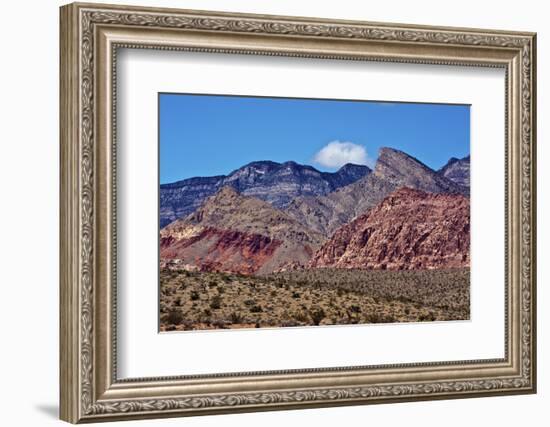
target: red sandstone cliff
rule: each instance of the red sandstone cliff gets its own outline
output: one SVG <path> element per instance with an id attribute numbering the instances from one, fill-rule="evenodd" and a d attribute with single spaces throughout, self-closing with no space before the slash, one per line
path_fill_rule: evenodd
<path id="1" fill-rule="evenodd" d="M 296 262 L 302 266 L 306 264 L 325 239 L 321 235 L 306 228 L 291 218 L 287 214 L 256 198 L 243 196 L 230 187 L 224 187 L 216 194 L 208 199 L 205 204 L 192 214 L 163 228 L 160 233 L 160 252 L 161 264 L 203 271 L 222 271 L 246 274 L 267 273 L 277 270 L 290 261 Z"/>
<path id="2" fill-rule="evenodd" d="M 393 192 L 373 208 L 349 223 L 339 228 L 327 242 L 318 250 L 309 263 L 310 268 L 330 267 L 337 268 L 381 269 L 426 269 L 464 267 L 469 266 L 470 258 L 470 207 L 468 198 L 459 194 L 434 194 L 404 187 Z"/>

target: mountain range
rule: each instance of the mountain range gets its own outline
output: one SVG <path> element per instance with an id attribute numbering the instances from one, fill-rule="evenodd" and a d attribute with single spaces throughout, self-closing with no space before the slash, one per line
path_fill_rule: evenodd
<path id="1" fill-rule="evenodd" d="M 350 164 L 346 164 L 334 173 L 322 172 L 308 165 L 301 165 L 292 161 L 281 163 L 269 161 L 256 161 L 248 164 L 226 175 L 207 177 L 196 177 L 160 186 L 160 228 L 194 211 L 209 197 L 225 186 L 230 186 L 243 195 L 252 196 L 265 201 L 278 208 L 285 208 L 295 198 L 299 196 L 319 196 L 329 194 L 337 189 L 348 185 L 369 174 L 372 170 L 366 166 Z"/>
<path id="2" fill-rule="evenodd" d="M 448 193 L 469 194 L 469 187 L 463 186 L 456 182 L 433 170 L 418 160 L 401 151 L 390 148 L 381 148 L 375 167 L 373 172 L 351 184 L 329 194 L 325 196 L 309 197 L 299 197 L 293 200 L 287 209 L 288 214 L 312 229 L 324 234 L 330 235 L 338 228 L 375 205 L 392 192 L 401 187 L 408 187 L 434 193 Z"/>
<path id="3" fill-rule="evenodd" d="M 288 269 L 332 267 L 341 268 L 413 269 L 446 268 L 469 265 L 469 158 L 451 160 L 437 172 L 403 151 L 382 147 L 373 171 L 366 166 L 346 165 L 334 173 L 321 172 L 312 167 L 295 163 L 253 162 L 225 176 L 194 178 L 161 186 L 161 215 L 160 252 L 162 265 L 205 271 L 228 271 L 246 274 L 261 274 Z"/>

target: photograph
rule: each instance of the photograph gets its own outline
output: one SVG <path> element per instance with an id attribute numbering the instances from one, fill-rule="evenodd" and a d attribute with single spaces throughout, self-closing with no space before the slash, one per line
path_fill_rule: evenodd
<path id="1" fill-rule="evenodd" d="M 454 321 L 470 319 L 470 105 L 357 100 L 179 93 L 158 93 L 159 194 L 159 324 L 161 332 L 196 330 L 297 327 L 407 322 Z"/>

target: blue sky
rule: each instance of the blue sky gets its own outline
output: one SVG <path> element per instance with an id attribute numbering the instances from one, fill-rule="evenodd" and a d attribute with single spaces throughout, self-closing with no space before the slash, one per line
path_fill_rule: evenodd
<path id="1" fill-rule="evenodd" d="M 470 107 L 465 105 L 429 104 L 277 98 L 176 94 L 159 94 L 160 182 L 167 183 L 191 177 L 226 174 L 252 161 L 267 160 L 282 162 L 290 160 L 311 165 L 322 171 L 333 171 L 346 162 L 374 164 L 380 147 L 386 146 L 402 150 L 435 169 L 444 165 L 450 157 L 464 157 L 470 153 Z"/>

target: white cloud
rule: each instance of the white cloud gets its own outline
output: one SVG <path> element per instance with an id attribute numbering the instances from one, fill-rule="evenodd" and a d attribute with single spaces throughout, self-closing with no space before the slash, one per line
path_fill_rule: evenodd
<path id="1" fill-rule="evenodd" d="M 339 168 L 347 163 L 351 163 L 361 165 L 369 165 L 373 163 L 369 158 L 365 147 L 361 145 L 349 142 L 332 141 L 315 154 L 313 160 L 320 165 L 329 168 Z"/>

